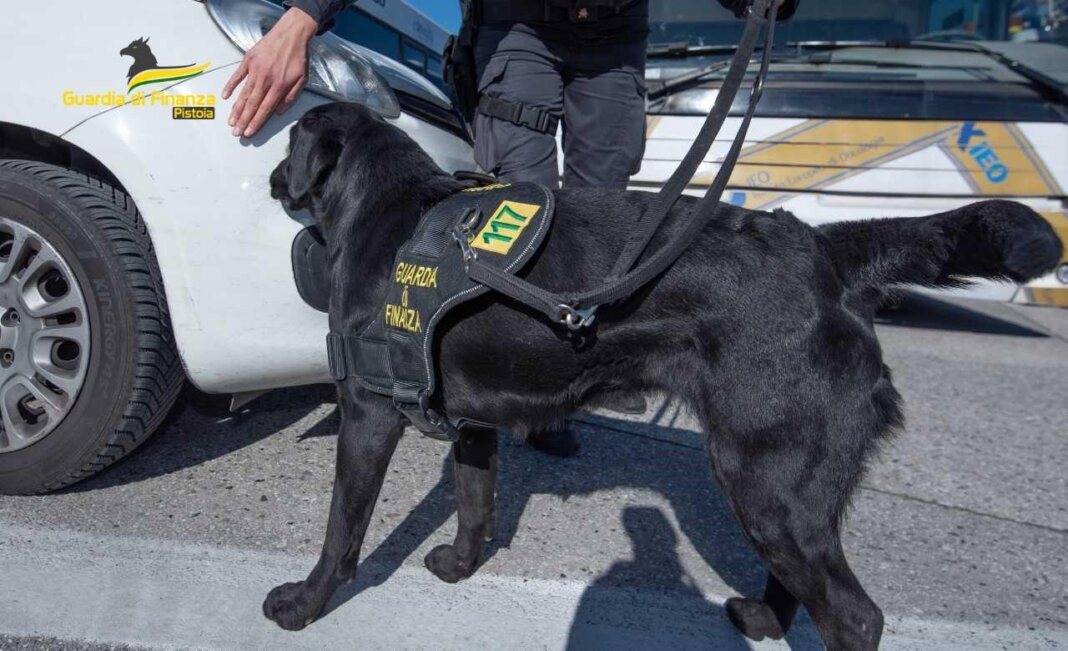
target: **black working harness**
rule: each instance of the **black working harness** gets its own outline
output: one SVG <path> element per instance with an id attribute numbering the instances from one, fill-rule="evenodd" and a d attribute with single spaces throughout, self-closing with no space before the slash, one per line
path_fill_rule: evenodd
<path id="1" fill-rule="evenodd" d="M 710 113 L 691 149 L 644 213 L 603 285 L 594 289 L 571 294 L 553 294 L 515 275 L 538 251 L 550 227 L 554 211 L 552 191 L 534 183 L 498 183 L 466 189 L 441 201 L 423 216 L 412 238 L 399 250 L 393 268 L 392 283 L 380 315 L 361 334 L 330 333 L 327 338 L 331 375 L 338 381 L 351 377 L 369 390 L 388 396 L 422 433 L 440 440 L 457 441 L 460 429 L 495 425 L 465 418 L 451 420 L 432 404 L 436 373 L 433 356 L 434 328 L 449 310 L 492 289 L 533 308 L 575 332 L 593 326 L 599 306 L 626 298 L 673 264 L 713 215 L 737 160 L 758 101 L 770 61 L 777 8 L 783 0 L 755 0 L 742 39 Z M 754 82 L 750 100 L 736 136 L 709 190 L 696 206 L 688 224 L 666 244 L 636 265 L 655 233 L 684 190 L 718 134 L 744 78 L 762 23 L 768 23 L 760 69 Z"/>
<path id="2" fill-rule="evenodd" d="M 331 373 L 336 381 L 351 376 L 365 388 L 392 398 L 395 406 L 425 435 L 444 440 L 457 440 L 459 430 L 468 425 L 492 425 L 464 419 L 452 422 L 430 406 L 436 375 L 432 350 L 435 327 L 451 308 L 488 292 L 491 288 L 470 278 L 466 270 L 472 261 L 506 275 L 516 273 L 538 251 L 549 230 L 554 213 L 554 194 L 540 184 L 516 183 L 468 188 L 439 202 L 423 216 L 412 238 L 400 249 L 393 265 L 390 289 L 379 316 L 359 335 L 329 333 L 327 339 Z"/>

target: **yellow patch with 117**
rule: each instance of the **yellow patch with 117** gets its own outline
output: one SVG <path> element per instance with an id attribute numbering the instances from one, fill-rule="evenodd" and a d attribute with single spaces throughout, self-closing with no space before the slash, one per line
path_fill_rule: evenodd
<path id="1" fill-rule="evenodd" d="M 538 205 L 508 201 L 503 201 L 485 225 L 470 242 L 472 248 L 483 250 L 503 255 L 507 255 L 535 214 L 542 208 Z"/>

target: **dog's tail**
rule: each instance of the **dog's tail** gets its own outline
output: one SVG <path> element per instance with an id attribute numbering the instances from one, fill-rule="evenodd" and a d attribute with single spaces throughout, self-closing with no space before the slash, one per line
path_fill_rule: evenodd
<path id="1" fill-rule="evenodd" d="M 992 200 L 977 203 L 955 210 L 920 218 L 896 218 L 831 224 L 820 229 L 830 242 L 831 253 L 843 281 L 848 287 L 877 289 L 891 284 L 912 284 L 935 287 L 961 286 L 970 277 L 1026 282 L 1053 270 L 1062 257 L 1062 244 L 1050 224 L 1028 207 L 1012 201 Z"/>

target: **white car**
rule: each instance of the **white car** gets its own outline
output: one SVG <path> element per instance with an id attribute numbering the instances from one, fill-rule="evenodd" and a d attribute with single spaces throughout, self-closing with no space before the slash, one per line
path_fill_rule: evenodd
<path id="1" fill-rule="evenodd" d="M 282 13 L 264 0 L 102 0 L 90 3 L 45 0 L 7 5 L 0 29 L 0 323 L 0 493 L 42 492 L 65 486 L 104 468 L 143 442 L 164 418 L 186 377 L 202 391 L 239 395 L 328 380 L 324 341 L 327 328 L 321 249 L 298 215 L 288 215 L 268 194 L 268 175 L 284 154 L 289 126 L 308 108 L 335 99 L 362 102 L 384 113 L 421 144 L 444 170 L 473 169 L 472 152 L 445 96 L 431 83 L 392 60 L 327 34 L 312 42 L 310 82 L 295 105 L 249 139 L 234 139 L 227 124 L 229 104 L 218 94 L 244 53 Z"/>

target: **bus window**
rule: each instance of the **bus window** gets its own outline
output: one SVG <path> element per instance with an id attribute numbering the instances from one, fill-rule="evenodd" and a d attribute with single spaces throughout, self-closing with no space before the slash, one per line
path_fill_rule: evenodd
<path id="1" fill-rule="evenodd" d="M 336 24 L 332 31 L 343 38 L 394 59 L 399 57 L 401 40 L 399 32 L 384 24 L 360 10 L 354 7 L 340 13 L 335 20 Z"/>
<path id="2" fill-rule="evenodd" d="M 434 55 L 428 55 L 427 60 L 426 73 L 429 79 L 439 86 L 441 86 L 443 82 L 443 63 L 442 58 Z"/>
<path id="3" fill-rule="evenodd" d="M 425 51 L 417 45 L 407 40 L 403 40 L 402 57 L 403 62 L 421 74 L 425 74 L 427 59 Z"/>

